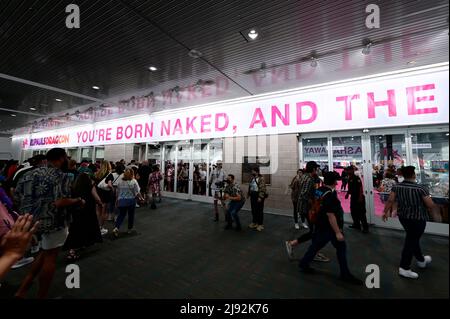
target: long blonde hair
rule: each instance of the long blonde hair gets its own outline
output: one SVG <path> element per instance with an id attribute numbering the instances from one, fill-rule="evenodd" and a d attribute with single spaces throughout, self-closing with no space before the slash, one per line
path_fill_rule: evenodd
<path id="1" fill-rule="evenodd" d="M 130 168 L 127 168 L 124 172 L 122 179 L 122 180 L 126 181 L 135 179 L 134 178 L 134 170 Z"/>
<path id="2" fill-rule="evenodd" d="M 96 179 L 102 179 L 108 174 L 111 172 L 111 166 L 109 162 L 107 161 L 102 161 L 100 167 L 100 168 L 96 173 L 95 175 Z"/>

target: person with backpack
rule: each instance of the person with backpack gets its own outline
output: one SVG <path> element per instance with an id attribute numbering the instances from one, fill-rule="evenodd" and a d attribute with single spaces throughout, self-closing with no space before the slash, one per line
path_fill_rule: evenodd
<path id="1" fill-rule="evenodd" d="M 328 172 L 324 174 L 324 186 L 319 187 L 315 192 L 315 196 L 318 201 L 318 210 L 314 209 L 311 213 L 310 220 L 314 221 L 315 229 L 313 235 L 311 244 L 304 256 L 300 261 L 299 266 L 300 270 L 305 273 L 313 273 L 314 269 L 310 267 L 310 265 L 318 251 L 325 247 L 330 241 L 335 248 L 340 269 L 340 279 L 348 283 L 362 286 L 363 282 L 352 275 L 348 267 L 346 252 L 346 245 L 343 232 L 344 218 L 342 206 L 335 190 L 336 189 L 338 176 L 333 172 Z"/>
<path id="2" fill-rule="evenodd" d="M 264 204 L 265 200 L 268 196 L 266 185 L 264 177 L 260 173 L 260 168 L 256 165 L 252 170 L 252 177 L 249 183 L 249 188 L 247 197 L 249 197 L 251 201 L 252 223 L 248 226 L 250 229 L 254 229 L 260 232 L 264 229 L 263 218 L 264 220 Z"/>
<path id="3" fill-rule="evenodd" d="M 314 225 L 311 221 L 309 217 L 309 212 L 311 208 L 314 198 L 315 193 L 317 186 L 315 179 L 317 176 L 317 171 L 320 166 L 314 161 L 309 161 L 306 165 L 304 174 L 300 178 L 298 195 L 299 195 L 297 207 L 298 207 L 298 213 L 306 219 L 308 223 L 307 229 L 309 229 L 309 231 L 298 238 L 298 239 L 285 242 L 287 253 L 288 251 L 289 258 L 293 259 L 293 248 L 298 245 L 305 242 L 311 240 L 314 230 Z M 318 252 L 314 258 L 315 261 L 324 262 L 330 261 L 330 259 L 324 255 Z"/>
<path id="4" fill-rule="evenodd" d="M 232 229 L 233 220 L 236 225 L 235 231 L 240 231 L 242 230 L 239 216 L 237 215 L 245 203 L 245 198 L 242 191 L 239 186 L 235 181 L 235 175 L 229 174 L 226 181 L 227 185 L 224 191 L 224 200 L 228 200 L 229 202 L 227 209 L 226 217 L 227 225 L 225 226 L 225 230 Z"/>

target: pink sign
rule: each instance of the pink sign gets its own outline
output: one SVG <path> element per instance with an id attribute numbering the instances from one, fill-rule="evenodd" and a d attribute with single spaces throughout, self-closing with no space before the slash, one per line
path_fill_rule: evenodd
<path id="1" fill-rule="evenodd" d="M 23 143 L 25 148 L 34 149 L 58 146 L 64 147 L 178 140 L 278 134 L 304 132 L 318 132 L 368 128 L 391 127 L 425 124 L 448 123 L 448 69 L 440 71 L 413 73 L 408 76 L 391 76 L 283 94 L 235 100 L 187 109 L 179 109 L 168 112 L 147 114 L 65 129 L 37 133 L 25 136 L 30 142 Z M 358 148 L 348 147 L 337 152 L 341 155 L 350 154 L 358 154 Z M 318 151 L 311 148 L 311 152 Z"/>

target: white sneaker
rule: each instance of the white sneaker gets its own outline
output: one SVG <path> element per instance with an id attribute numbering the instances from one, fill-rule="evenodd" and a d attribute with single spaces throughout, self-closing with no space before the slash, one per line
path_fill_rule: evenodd
<path id="1" fill-rule="evenodd" d="M 285 241 L 285 245 L 286 249 L 289 259 L 293 259 L 294 255 L 293 252 L 293 248 L 289 241 Z"/>
<path id="2" fill-rule="evenodd" d="M 34 257 L 29 257 L 27 258 L 23 258 L 18 261 L 10 268 L 15 269 L 22 267 L 31 263 L 34 261 Z"/>
<path id="3" fill-rule="evenodd" d="M 302 228 L 307 229 L 309 229 L 308 225 L 306 223 L 302 223 Z"/>
<path id="4" fill-rule="evenodd" d="M 102 236 L 106 235 L 108 233 L 108 229 L 102 228 L 100 230 Z"/>
<path id="5" fill-rule="evenodd" d="M 424 256 L 424 261 L 422 262 L 417 261 L 417 265 L 418 267 L 423 269 L 427 267 L 427 265 L 431 263 L 432 261 L 432 260 L 431 256 Z"/>
<path id="6" fill-rule="evenodd" d="M 140 205 L 136 203 L 135 208 L 140 208 Z"/>
<path id="7" fill-rule="evenodd" d="M 406 270 L 402 268 L 399 268 L 399 275 L 406 278 L 415 279 L 419 278 L 419 275 L 411 270 Z"/>
<path id="8" fill-rule="evenodd" d="M 295 223 L 295 229 L 298 230 L 300 229 L 300 227 L 298 223 Z"/>
<path id="9" fill-rule="evenodd" d="M 40 243 L 36 244 L 38 245 L 31 246 L 30 250 L 31 254 L 37 254 L 35 253 L 39 252 L 40 248 Z"/>

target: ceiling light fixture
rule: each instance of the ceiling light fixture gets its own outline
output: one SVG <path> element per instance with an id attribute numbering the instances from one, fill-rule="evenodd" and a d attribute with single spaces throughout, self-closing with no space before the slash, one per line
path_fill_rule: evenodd
<path id="1" fill-rule="evenodd" d="M 254 40 L 259 36 L 258 32 L 254 29 L 251 29 L 248 33 L 248 37 L 252 40 Z"/>
<path id="2" fill-rule="evenodd" d="M 317 58 L 313 57 L 311 57 L 310 60 L 311 61 L 310 66 L 314 68 L 318 66 L 318 63 Z"/>
<path id="3" fill-rule="evenodd" d="M 363 49 L 362 52 L 363 55 L 367 55 L 370 54 L 371 50 L 371 48 L 373 44 L 372 42 L 368 42 Z"/>
<path id="4" fill-rule="evenodd" d="M 154 72 L 158 70 L 155 66 L 151 66 L 147 69 L 150 69 L 148 70 Z"/>
<path id="5" fill-rule="evenodd" d="M 18 115 L 15 114 L 11 114 L 12 117 L 16 117 Z"/>
<path id="6" fill-rule="evenodd" d="M 64 100 L 57 98 L 56 97 L 55 101 L 60 102 L 62 102 Z"/>
<path id="7" fill-rule="evenodd" d="M 202 55 L 203 54 L 199 51 L 195 49 L 193 49 L 189 51 L 188 55 L 191 57 L 196 59 L 201 57 Z"/>
<path id="8" fill-rule="evenodd" d="M 92 86 L 92 89 L 96 90 L 100 90 L 100 87 L 96 86 Z"/>
<path id="9" fill-rule="evenodd" d="M 36 111 L 36 108 L 32 107 L 28 108 L 32 111 Z"/>

